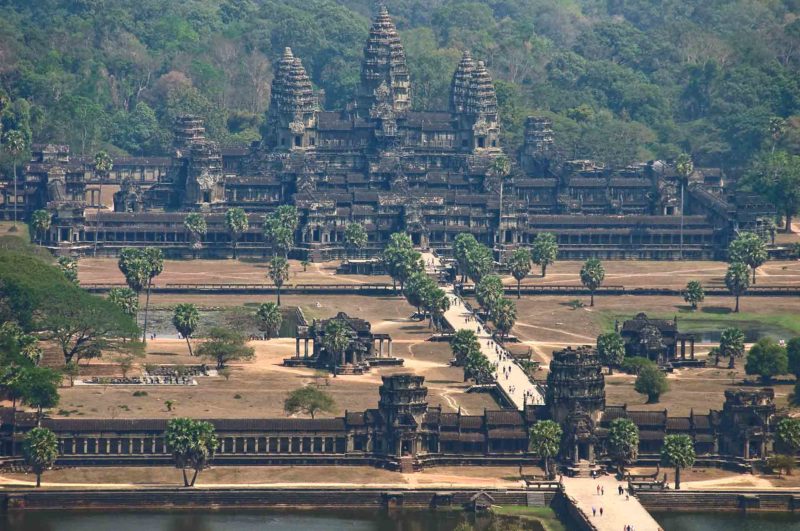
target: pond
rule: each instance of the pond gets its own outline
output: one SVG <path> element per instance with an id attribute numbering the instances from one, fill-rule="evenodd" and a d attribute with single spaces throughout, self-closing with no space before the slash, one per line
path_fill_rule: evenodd
<path id="1" fill-rule="evenodd" d="M 773 326 L 762 323 L 754 322 L 730 322 L 726 323 L 715 321 L 710 322 L 694 321 L 691 327 L 685 327 L 687 332 L 695 334 L 698 342 L 705 343 L 719 343 L 722 332 L 725 328 L 734 327 L 739 328 L 744 334 L 746 343 L 752 343 L 766 337 L 776 340 L 776 341 L 783 340 L 787 341 L 795 336 L 791 331 L 779 326 Z"/>
<path id="2" fill-rule="evenodd" d="M 198 328 L 193 337 L 199 337 L 211 327 L 234 327 L 242 331 L 246 336 L 264 334 L 259 329 L 255 314 L 257 307 L 237 307 L 221 310 L 199 310 L 200 320 Z M 173 311 L 165 309 L 151 309 L 148 318 L 148 334 L 156 334 L 158 338 L 169 339 L 177 339 L 178 335 L 172 323 Z M 283 321 L 278 336 L 283 337 L 295 337 L 297 324 L 294 308 L 282 308 Z M 142 325 L 144 317 L 144 312 L 140 311 L 138 317 L 138 324 Z"/>
<path id="3" fill-rule="evenodd" d="M 672 512 L 668 513 L 653 513 L 654 518 L 662 525 L 665 531 L 716 531 L 724 529 L 726 531 L 781 531 L 800 530 L 800 515 L 794 515 L 789 513 L 769 514 L 749 514 L 745 516 L 740 513 L 693 513 Z"/>
<path id="4" fill-rule="evenodd" d="M 406 511 L 389 513 L 385 511 L 341 511 L 319 510 L 281 512 L 261 510 L 185 511 L 144 511 L 95 512 L 87 511 L 34 511 L 5 514 L 0 514 L 0 529 L 11 531 L 152 531 L 261 531 L 268 530 L 291 531 L 326 531 L 335 530 L 358 531 L 452 531 L 469 516 L 459 511 Z M 536 522 L 526 522 L 522 528 L 531 531 L 543 531 L 542 526 Z M 484 521 L 478 528 L 485 529 L 489 522 Z"/>

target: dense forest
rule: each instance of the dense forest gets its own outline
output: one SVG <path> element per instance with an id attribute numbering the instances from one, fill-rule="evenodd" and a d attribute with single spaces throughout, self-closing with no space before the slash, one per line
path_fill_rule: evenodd
<path id="1" fill-rule="evenodd" d="M 450 77 L 464 48 L 486 61 L 495 79 L 508 148 L 519 145 L 525 115 L 546 114 L 553 118 L 559 146 L 567 157 L 591 157 L 613 164 L 689 152 L 698 164 L 743 167 L 759 152 L 777 148 L 797 153 L 800 145 L 800 0 L 390 0 L 385 2 L 402 34 L 412 76 L 415 108 L 445 109 Z M 205 117 L 210 135 L 224 144 L 256 141 L 268 98 L 273 65 L 286 45 L 302 59 L 327 108 L 340 107 L 353 96 L 374 1 L 365 0 L 0 0 L 0 85 L 12 102 L 2 118 L 4 129 L 19 129 L 33 142 L 68 142 L 75 153 L 90 155 L 103 148 L 116 156 L 167 153 L 174 117 L 187 111 Z"/>

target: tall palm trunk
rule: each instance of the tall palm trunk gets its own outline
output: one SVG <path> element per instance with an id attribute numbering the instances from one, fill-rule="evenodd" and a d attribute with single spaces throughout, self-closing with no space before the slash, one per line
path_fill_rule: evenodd
<path id="1" fill-rule="evenodd" d="M 734 313 L 738 313 L 739 311 L 739 296 L 738 293 L 735 297 L 735 306 Z"/>
<path id="2" fill-rule="evenodd" d="M 146 343 L 146 338 L 148 322 L 149 302 L 150 295 L 150 291 L 152 279 L 149 279 L 148 281 L 146 293 L 146 300 L 144 316 L 143 329 L 142 341 Z"/>
<path id="3" fill-rule="evenodd" d="M 13 215 L 13 228 L 16 229 L 17 221 L 17 207 L 18 203 L 17 184 L 16 160 L 12 161 L 13 173 L 14 204 Z"/>
<path id="4" fill-rule="evenodd" d="M 680 489 L 680 473 L 681 467 L 675 467 L 675 489 L 678 490 Z"/>
<path id="5" fill-rule="evenodd" d="M 185 337 L 190 356 L 193 357 L 193 353 L 191 344 L 189 336 L 185 336 Z"/>
<path id="6" fill-rule="evenodd" d="M 42 473 L 41 472 L 37 472 L 36 475 L 36 488 L 40 488 L 41 484 L 41 477 Z"/>

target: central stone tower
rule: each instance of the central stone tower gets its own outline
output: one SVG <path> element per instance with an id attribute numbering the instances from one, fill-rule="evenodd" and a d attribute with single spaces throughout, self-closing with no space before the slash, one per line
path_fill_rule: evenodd
<path id="1" fill-rule="evenodd" d="M 373 107 L 385 101 L 389 102 L 394 113 L 403 114 L 411 109 L 411 96 L 410 77 L 405 54 L 400 38 L 385 6 L 381 6 L 379 13 L 374 21 L 364 48 L 364 56 L 361 69 L 361 82 L 357 99 L 357 112 L 360 117 L 369 118 Z"/>

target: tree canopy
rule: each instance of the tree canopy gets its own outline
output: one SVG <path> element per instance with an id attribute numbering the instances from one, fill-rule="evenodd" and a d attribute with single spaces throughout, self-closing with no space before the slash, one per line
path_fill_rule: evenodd
<path id="1" fill-rule="evenodd" d="M 550 115 L 564 158 L 589 157 L 618 164 L 687 152 L 698 166 L 742 164 L 757 154 L 796 146 L 798 133 L 800 30 L 794 2 L 673 0 L 669 2 L 576 0 L 569 2 L 458 0 L 403 0 L 389 5 L 408 55 L 415 108 L 446 109 L 450 77 L 464 48 L 487 60 L 498 91 L 499 110 L 504 123 L 503 141 L 512 148 L 521 142 L 524 117 L 534 111 Z M 65 142 L 77 153 L 90 156 L 102 148 L 112 154 L 151 155 L 167 152 L 176 115 L 190 113 L 203 117 L 212 140 L 244 144 L 257 140 L 277 59 L 285 46 L 292 46 L 316 86 L 324 90 L 326 108 L 340 107 L 352 98 L 359 79 L 359 65 L 373 3 L 359 0 L 192 0 L 184 2 L 101 0 L 5 2 L 0 10 L 6 57 L 1 84 L 14 103 L 6 110 L 3 128 L 19 130 L 28 141 Z M 770 127 L 776 117 L 787 124 L 779 135 Z"/>
<path id="2" fill-rule="evenodd" d="M 332 397 L 323 391 L 312 385 L 309 385 L 296 389 L 290 392 L 284 402 L 284 411 L 289 415 L 293 415 L 299 413 L 308 414 L 313 420 L 319 412 L 328 413 L 334 413 L 336 410 L 335 402 Z"/>

